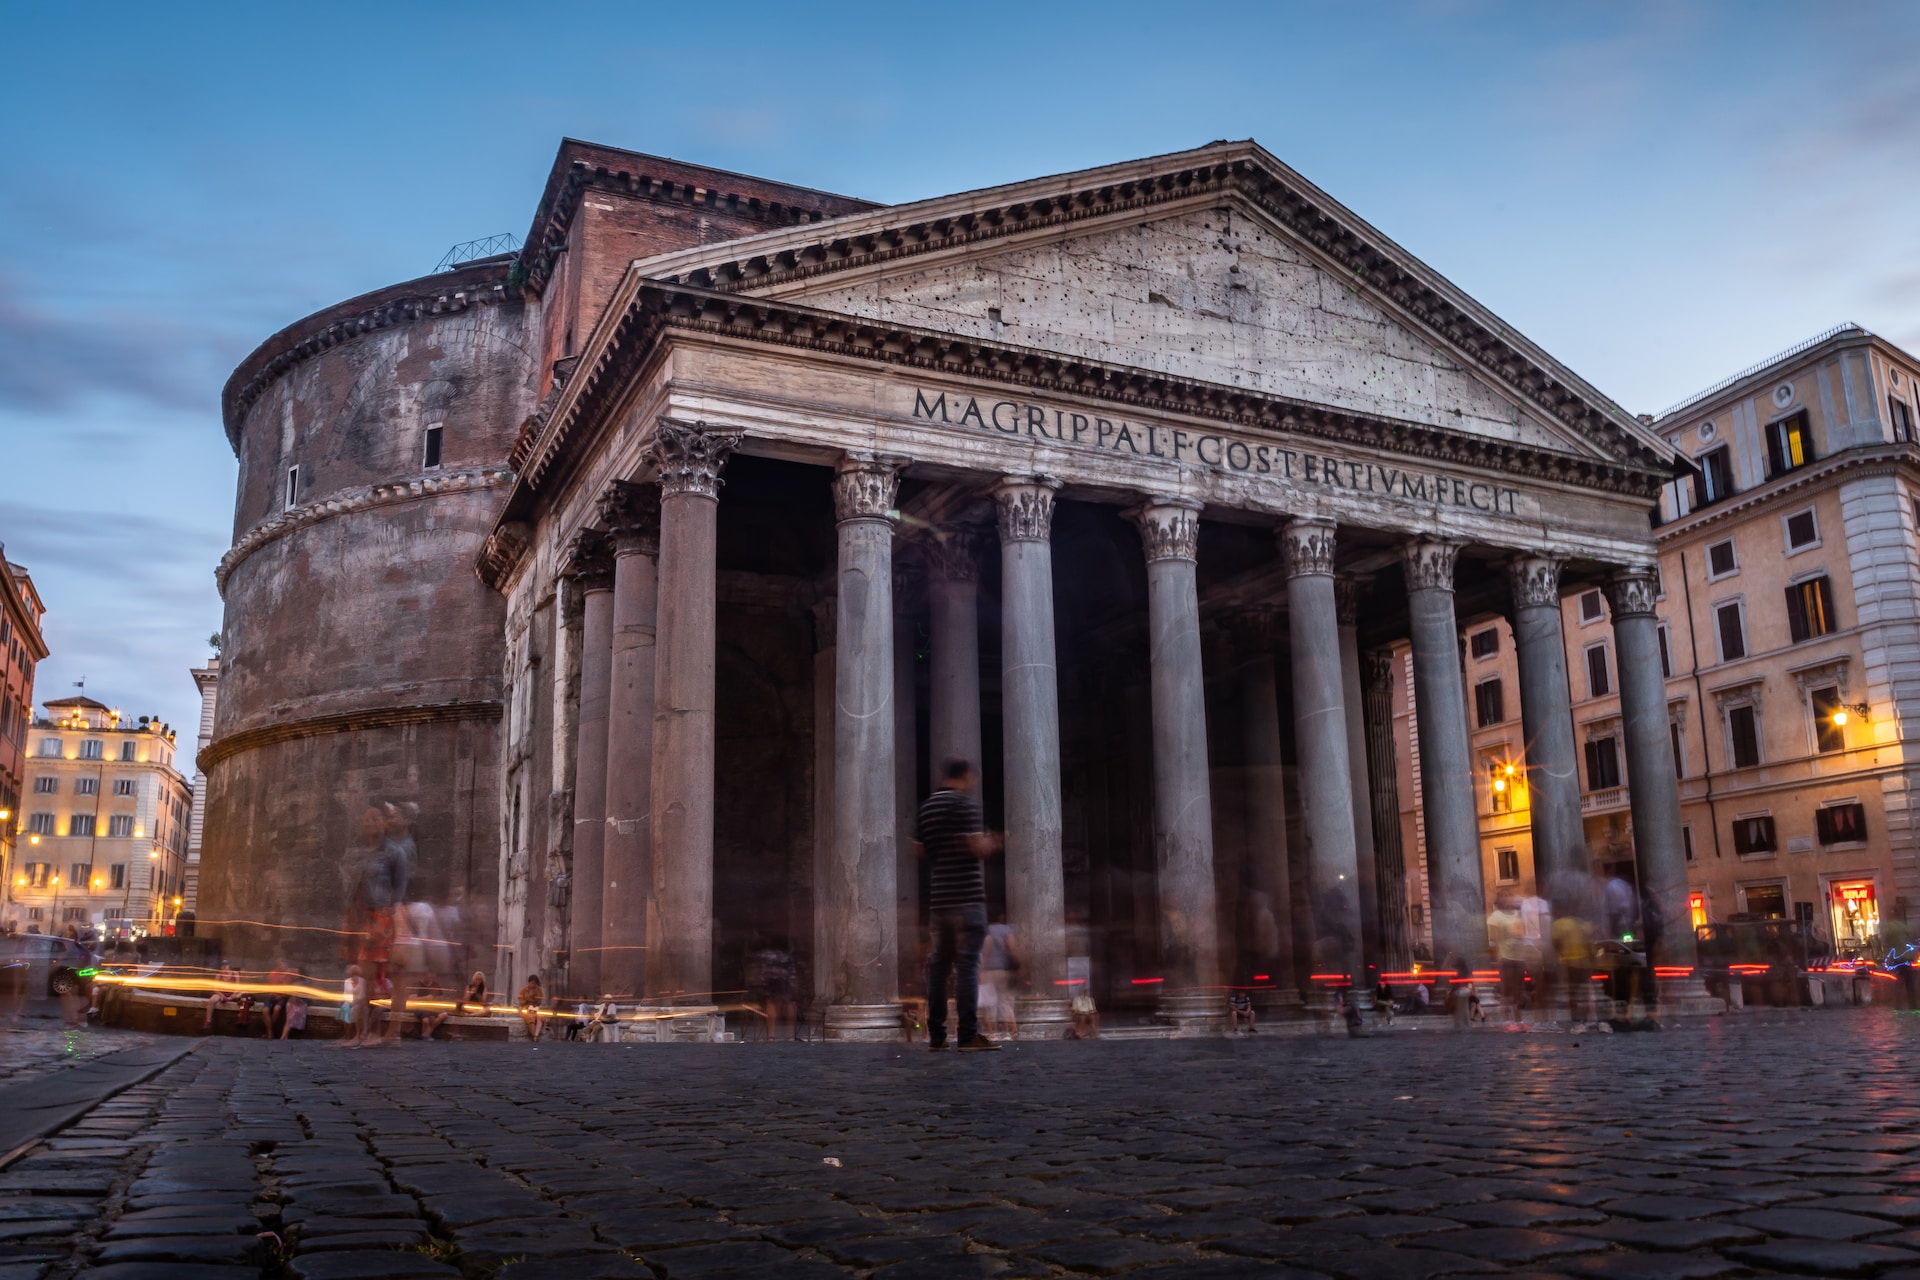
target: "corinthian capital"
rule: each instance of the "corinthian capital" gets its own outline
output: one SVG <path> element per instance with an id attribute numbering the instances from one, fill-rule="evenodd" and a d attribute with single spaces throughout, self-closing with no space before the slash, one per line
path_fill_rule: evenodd
<path id="1" fill-rule="evenodd" d="M 1295 518 L 1282 525 L 1277 532 L 1287 577 L 1318 576 L 1331 576 L 1333 572 L 1336 525 L 1330 521 L 1312 518 Z"/>
<path id="2" fill-rule="evenodd" d="M 658 556 L 660 519 L 660 492 L 657 486 L 616 480 L 610 484 L 598 501 L 599 520 L 607 526 L 616 555 L 639 554 L 649 556 Z"/>
<path id="3" fill-rule="evenodd" d="M 1564 562 L 1558 558 L 1542 556 L 1521 556 L 1510 562 L 1509 571 L 1512 603 L 1515 609 L 1535 607 L 1559 607 L 1559 578 Z"/>
<path id="4" fill-rule="evenodd" d="M 1615 622 L 1626 616 L 1654 616 L 1659 588 L 1658 571 L 1654 566 L 1642 565 L 1618 569 L 1607 583 L 1605 589 Z"/>
<path id="5" fill-rule="evenodd" d="M 662 499 L 689 495 L 717 499 L 721 473 L 729 457 L 744 435 L 743 431 L 711 428 L 704 422 L 687 423 L 663 417 L 659 421 L 646 457 L 655 465 Z"/>
<path id="6" fill-rule="evenodd" d="M 837 464 L 833 487 L 836 517 L 841 524 L 864 520 L 890 521 L 894 518 L 899 471 L 905 460 L 894 456 L 848 453 Z"/>
<path id="7" fill-rule="evenodd" d="M 1341 574 L 1334 578 L 1337 626 L 1346 627 L 1356 626 L 1361 599 L 1371 585 L 1372 579 L 1370 575 L 1353 575 Z"/>
<path id="8" fill-rule="evenodd" d="M 1062 483 L 1048 476 L 1006 477 L 993 491 L 997 511 L 999 534 L 1002 543 L 1026 541 L 1045 542 L 1049 540 L 1055 495 Z"/>
<path id="9" fill-rule="evenodd" d="M 1451 541 L 1438 539 L 1416 539 L 1407 543 L 1402 551 L 1407 590 L 1453 590 L 1455 567 L 1460 544 Z"/>
<path id="10" fill-rule="evenodd" d="M 973 582 L 978 581 L 980 558 L 983 551 L 979 531 L 966 527 L 956 527 L 934 531 L 921 540 L 930 576 L 949 582 Z"/>
<path id="11" fill-rule="evenodd" d="M 588 528 L 576 532 L 568 543 L 563 554 L 563 573 L 576 581 L 582 591 L 612 589 L 612 547 L 607 535 L 599 530 Z"/>
<path id="12" fill-rule="evenodd" d="M 1368 688 L 1372 689 L 1390 685 L 1396 676 L 1396 664 L 1393 651 L 1389 648 L 1368 650 L 1362 655 L 1365 682 Z"/>
<path id="13" fill-rule="evenodd" d="M 1199 503 L 1185 499 L 1154 498 L 1128 512 L 1138 528 L 1148 562 L 1178 559 L 1197 560 Z"/>

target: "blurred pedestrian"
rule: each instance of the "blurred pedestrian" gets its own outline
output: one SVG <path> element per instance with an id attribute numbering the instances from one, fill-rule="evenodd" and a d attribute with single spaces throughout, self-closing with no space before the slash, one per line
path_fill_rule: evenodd
<path id="1" fill-rule="evenodd" d="M 1503 892 L 1497 896 L 1495 909 L 1487 918 L 1488 938 L 1497 960 L 1502 1015 L 1508 1030 L 1520 1030 L 1520 1010 L 1523 1001 L 1526 969 L 1524 927 L 1516 897 L 1511 892 Z"/>
<path id="2" fill-rule="evenodd" d="M 214 987 L 205 1004 L 205 1015 L 202 1028 L 203 1033 L 210 1033 L 213 1027 L 216 1012 L 219 1008 L 230 1005 L 237 1006 L 241 1030 L 243 1034 L 251 1012 L 252 996 L 240 990 L 240 975 L 230 962 L 223 960 L 214 978 Z"/>
<path id="3" fill-rule="evenodd" d="M 268 989 L 264 996 L 262 1011 L 265 1038 L 272 1039 L 276 1037 L 276 1023 L 284 1031 L 291 1000 L 290 989 L 299 977 L 288 966 L 283 958 L 277 958 L 268 978 Z"/>
<path id="4" fill-rule="evenodd" d="M 480 971 L 475 971 L 471 975 L 454 1008 L 454 1014 L 458 1016 L 487 1016 L 490 1012 L 486 975 Z"/>
<path id="5" fill-rule="evenodd" d="M 1234 1034 L 1240 1034 L 1243 1022 L 1246 1034 L 1251 1035 L 1256 1034 L 1256 1014 L 1250 993 L 1246 988 L 1236 987 L 1230 992 L 1229 999 L 1230 1031 Z"/>
<path id="6" fill-rule="evenodd" d="M 762 1014 L 764 1032 L 768 1041 L 794 1039 L 798 997 L 797 969 L 791 952 L 780 939 L 754 950 L 748 959 L 749 1002 Z"/>
<path id="7" fill-rule="evenodd" d="M 1015 1002 L 1015 991 L 1020 962 L 1012 926 L 1001 916 L 988 926 L 981 953 L 981 1003 L 984 1008 L 990 1006 L 993 1012 L 988 1028 L 1009 1038 L 1017 1037 L 1018 1029 Z"/>
<path id="8" fill-rule="evenodd" d="M 516 1004 L 531 1041 L 537 1042 L 541 1037 L 541 1011 L 546 999 L 538 973 L 531 973 L 518 993 Z"/>
<path id="9" fill-rule="evenodd" d="M 1068 1038 L 1088 1040 L 1098 1038 L 1098 1023 L 1097 1006 L 1086 984 L 1083 982 L 1075 986 L 1070 1004 L 1071 1028 Z"/>
<path id="10" fill-rule="evenodd" d="M 1593 927 L 1590 922 L 1575 915 L 1562 915 L 1553 920 L 1551 930 L 1553 952 L 1560 969 L 1561 982 L 1567 993 L 1569 1020 L 1576 1029 L 1585 1029 L 1595 1021 L 1593 982 L 1595 968 Z"/>
<path id="11" fill-rule="evenodd" d="M 343 1012 L 347 1014 L 346 1021 L 351 1033 L 345 1041 L 348 1047 L 356 1046 L 364 1042 L 370 1035 L 370 1008 L 368 984 L 360 964 L 347 966 L 344 988 Z"/>
<path id="12" fill-rule="evenodd" d="M 932 952 L 928 967 L 928 1018 L 930 1050 L 947 1048 L 947 985 L 953 978 L 958 1022 L 958 1048 L 962 1051 L 994 1051 L 1000 1047 L 978 1028 L 979 958 L 987 929 L 984 863 L 1000 846 L 999 838 L 986 832 L 973 792 L 977 778 L 971 762 L 955 757 L 942 762 L 941 786 L 924 802 L 919 812 L 916 851 L 927 863 Z"/>

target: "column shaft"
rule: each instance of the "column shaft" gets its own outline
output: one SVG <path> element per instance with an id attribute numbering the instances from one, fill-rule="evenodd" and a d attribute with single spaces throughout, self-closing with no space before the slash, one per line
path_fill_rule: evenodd
<path id="1" fill-rule="evenodd" d="M 971 536 L 956 532 L 931 555 L 928 588 L 931 649 L 930 768 L 936 775 L 944 759 L 952 757 L 964 758 L 980 769 L 982 748 L 978 614 L 978 573 Z M 935 786 L 939 779 L 931 778 L 928 785 Z M 1050 652 L 1051 617 L 1048 622 Z"/>
<path id="2" fill-rule="evenodd" d="M 617 484 L 602 504 L 602 516 L 612 528 L 615 551 L 609 705 L 606 756 L 605 878 L 600 961 L 600 991 L 636 998 L 644 990 L 647 902 L 652 886 L 650 797 L 652 781 L 659 505 L 656 490 Z"/>
<path id="3" fill-rule="evenodd" d="M 1068 1005 L 1058 984 L 1066 979 L 1064 886 L 1058 704 L 1050 535 L 1056 481 L 1024 477 L 1004 480 L 995 490 L 1002 563 L 1002 691 L 1004 794 L 1007 829 L 1005 875 L 1009 920 L 1023 959 L 1021 980 L 1027 992 L 1018 1003 L 1022 1034 L 1046 1039 L 1063 1034 Z M 968 706 L 950 705 L 947 741 L 960 749 L 969 711 L 976 748 L 978 741 L 978 683 Z M 960 636 L 968 612 L 962 607 L 949 617 L 950 642 L 964 649 L 977 645 L 977 631 Z M 955 704 L 964 697 L 964 671 L 949 692 Z"/>
<path id="4" fill-rule="evenodd" d="M 1371 788 L 1357 624 L 1358 605 L 1366 584 L 1355 578 L 1336 579 L 1343 706 L 1345 711 L 1352 817 L 1354 831 L 1356 877 L 1363 970 L 1378 973 L 1381 959 L 1376 854 L 1371 818 Z M 1376 984 L 1370 979 L 1355 984 L 1369 988 Z"/>
<path id="5" fill-rule="evenodd" d="M 1520 557 L 1510 565 L 1514 637 L 1519 680 L 1533 859 L 1538 892 L 1551 903 L 1556 914 L 1594 919 L 1581 806 L 1580 786 L 1559 590 L 1560 560 L 1544 557 Z"/>
<path id="6" fill-rule="evenodd" d="M 1154 797 L 1154 830 L 1159 889 L 1163 972 L 1159 1016 L 1195 1030 L 1216 1029 L 1224 1013 L 1225 996 L 1220 969 L 1203 672 L 1197 596 L 1198 503 L 1158 498 L 1134 511 L 1147 557 Z"/>
<path id="7" fill-rule="evenodd" d="M 1607 586 L 1615 640 L 1633 833 L 1642 894 L 1657 903 L 1657 911 L 1644 913 L 1652 964 L 1692 969 L 1698 958 L 1690 917 L 1679 791 L 1674 771 L 1665 683 L 1659 658 L 1655 571 L 1648 568 L 1618 572 Z"/>
<path id="8" fill-rule="evenodd" d="M 913 848 L 916 836 L 918 789 L 916 777 L 918 756 L 917 655 L 917 612 L 924 589 L 924 578 L 895 559 L 894 700 L 896 862 L 895 891 L 898 964 L 896 992 L 915 991 L 924 985 L 924 966 L 918 963 L 915 941 L 921 936 L 918 909 L 918 861 Z"/>
<path id="9" fill-rule="evenodd" d="M 696 1006 L 712 1003 L 714 751 L 717 513 L 720 471 L 742 434 L 661 419 L 652 449 L 662 493 L 651 786 L 653 877 L 646 989 L 651 1001 Z"/>
<path id="10" fill-rule="evenodd" d="M 1317 987 L 1350 984 L 1356 993 L 1371 989 L 1366 981 L 1347 710 L 1333 566 L 1334 526 L 1328 521 L 1297 519 L 1285 524 L 1280 537 L 1286 558 L 1296 740 L 1312 921 L 1312 969 L 1308 977 Z"/>
<path id="11" fill-rule="evenodd" d="M 1488 957 L 1483 876 L 1453 590 L 1453 574 L 1458 546 L 1443 541 L 1421 540 L 1408 544 L 1404 558 L 1408 594 L 1435 956 L 1444 967 L 1464 958 L 1473 968 L 1483 968 Z"/>
<path id="12" fill-rule="evenodd" d="M 1384 970 L 1404 971 L 1413 963 L 1398 788 L 1397 757 L 1394 738 L 1392 704 L 1396 665 L 1391 650 L 1374 650 L 1367 654 L 1366 715 L 1371 786 L 1371 821 L 1375 842 L 1381 948 L 1377 961 Z"/>
<path id="13" fill-rule="evenodd" d="M 897 462 L 850 456 L 840 463 L 834 486 L 838 524 L 837 646 L 835 671 L 834 832 L 826 880 L 815 906 L 827 913 L 829 951 L 825 958 L 832 995 L 825 1026 L 829 1037 L 845 1039 L 892 1039 L 898 1036 L 898 947 L 895 885 L 897 853 L 893 628 L 892 512 L 897 484 Z"/>
<path id="14" fill-rule="evenodd" d="M 1278 709 L 1278 693 L 1271 631 L 1277 620 L 1264 614 L 1243 621 L 1236 631 L 1242 650 L 1237 676 L 1242 728 L 1242 753 L 1245 766 L 1247 851 L 1254 897 L 1251 904 L 1253 956 L 1258 966 L 1249 977 L 1268 974 L 1265 984 L 1275 987 L 1274 1004 L 1299 1004 L 1299 988 L 1293 954 L 1284 769 Z"/>
<path id="15" fill-rule="evenodd" d="M 599 993 L 602 933 L 608 729 L 614 594 L 605 558 L 605 539 L 595 534 L 596 558 L 590 570 L 582 574 L 583 608 L 573 844 L 569 916 L 567 994 L 588 997 Z"/>

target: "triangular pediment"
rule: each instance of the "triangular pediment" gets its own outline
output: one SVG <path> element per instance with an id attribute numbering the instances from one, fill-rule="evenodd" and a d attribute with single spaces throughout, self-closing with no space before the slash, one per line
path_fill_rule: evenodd
<path id="1" fill-rule="evenodd" d="M 1321 405 L 1340 411 L 1637 465 L 1660 465 L 1672 455 L 1668 444 L 1436 274 L 1252 143 L 1239 143 L 879 210 L 635 263 L 636 275 L 805 305 L 812 308 Z"/>
<path id="2" fill-rule="evenodd" d="M 1459 430 L 1534 447 L 1597 453 L 1579 434 L 1528 408 L 1357 287 L 1327 270 L 1264 218 L 1229 201 L 1144 223 L 1088 229 L 1084 234 L 1006 245 L 918 266 L 907 262 L 851 283 L 820 276 L 779 296 L 812 307 L 1110 364 L 1131 365 L 1185 380 L 1230 386 L 1360 414 Z"/>

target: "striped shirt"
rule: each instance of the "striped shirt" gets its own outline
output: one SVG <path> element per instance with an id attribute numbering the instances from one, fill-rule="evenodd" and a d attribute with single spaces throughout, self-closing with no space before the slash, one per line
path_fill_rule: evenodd
<path id="1" fill-rule="evenodd" d="M 967 836 L 984 831 L 980 810 L 967 793 L 948 789 L 936 790 L 921 806 L 918 818 L 918 838 L 924 847 L 930 888 L 929 907 L 935 910 L 985 904 L 986 896 L 982 860 L 973 853 Z"/>

